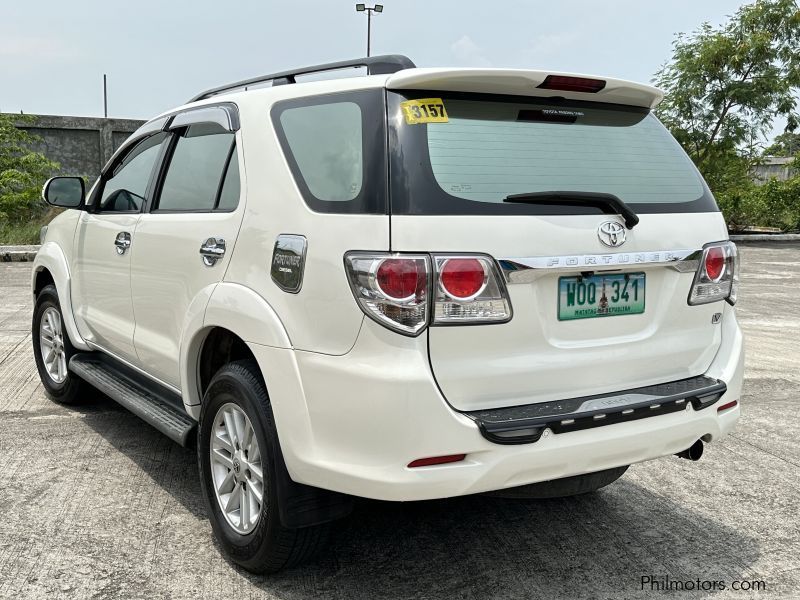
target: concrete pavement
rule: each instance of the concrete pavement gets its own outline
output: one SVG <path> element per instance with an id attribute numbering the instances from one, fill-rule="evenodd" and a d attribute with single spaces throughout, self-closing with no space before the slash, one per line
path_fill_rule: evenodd
<path id="1" fill-rule="evenodd" d="M 698 464 L 672 457 L 632 467 L 621 480 L 598 493 L 572 499 L 534 502 L 478 497 L 408 504 L 360 502 L 351 518 L 340 524 L 329 551 L 309 565 L 266 578 L 253 577 L 225 560 L 214 543 L 201 498 L 194 452 L 179 447 L 109 400 L 101 399 L 76 408 L 57 406 L 44 396 L 31 354 L 29 263 L 0 263 L 0 562 L 0 598 L 129 598 L 400 598 L 652 598 L 650 588 L 641 591 L 641 578 L 724 582 L 727 590 L 714 592 L 670 592 L 663 597 L 800 598 L 800 422 L 797 415 L 800 386 L 800 245 L 743 246 L 743 287 L 738 311 L 749 343 L 742 421 L 732 436 L 709 446 Z M 765 581 L 766 593 L 729 589 L 738 580 Z"/>

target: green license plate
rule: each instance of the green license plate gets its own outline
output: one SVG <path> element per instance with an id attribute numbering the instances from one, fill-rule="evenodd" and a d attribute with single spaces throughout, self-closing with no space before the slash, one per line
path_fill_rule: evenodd
<path id="1" fill-rule="evenodd" d="M 558 314 L 559 320 L 566 320 L 635 314 L 643 313 L 645 308 L 645 273 L 625 273 L 619 274 L 593 275 L 589 276 L 561 277 L 559 281 Z"/>

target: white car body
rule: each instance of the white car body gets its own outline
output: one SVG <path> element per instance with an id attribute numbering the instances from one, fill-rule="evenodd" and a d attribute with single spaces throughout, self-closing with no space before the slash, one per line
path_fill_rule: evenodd
<path id="1" fill-rule="evenodd" d="M 739 405 L 720 412 L 715 407 L 740 399 L 743 371 L 743 342 L 733 307 L 723 300 L 691 307 L 686 300 L 696 271 L 677 271 L 672 254 L 700 250 L 708 243 L 728 240 L 725 224 L 719 211 L 643 215 L 622 249 L 603 246 L 596 231 L 604 221 L 620 219 L 601 214 L 504 216 L 329 213 L 312 210 L 304 200 L 269 115 L 277 102 L 362 90 L 428 90 L 545 97 L 553 93 L 537 87 L 551 72 L 501 69 L 409 69 L 393 74 L 321 81 L 226 93 L 184 105 L 147 123 L 146 132 L 166 116 L 223 102 L 235 105 L 240 123 L 235 135 L 242 194 L 233 212 L 152 212 L 109 214 L 69 210 L 51 223 L 34 265 L 33 288 L 46 270 L 58 288 L 67 332 L 76 349 L 104 352 L 181 396 L 187 414 L 198 420 L 203 397 L 200 356 L 210 330 L 221 327 L 244 341 L 257 361 L 268 389 L 286 467 L 293 481 L 360 497 L 404 501 L 440 498 L 495 490 L 603 470 L 675 454 L 699 440 L 713 441 L 730 432 L 739 417 Z M 344 254 L 355 250 L 377 252 L 472 253 L 541 266 L 519 281 L 504 273 L 514 316 L 505 324 L 429 327 L 417 336 L 402 335 L 367 317 L 354 299 L 343 265 Z M 689 403 L 679 412 L 560 434 L 546 430 L 534 444 L 497 444 L 484 437 L 469 412 L 618 392 L 702 375 L 725 383 L 726 390 L 713 407 L 696 411 Z M 557 278 L 589 264 L 598 272 L 625 253 L 647 277 L 648 304 L 642 315 L 559 322 L 554 313 Z M 276 239 L 283 234 L 304 235 L 308 243 L 300 292 L 286 293 L 270 278 L 270 258 Z M 565 99 L 654 108 L 662 94 L 649 86 L 605 78 L 606 86 L 599 93 L 558 92 Z M 226 254 L 211 268 L 202 263 L 197 247 L 210 237 L 226 239 Z M 465 454 L 463 461 L 416 468 L 408 467 L 416 459 Z M 114 249 L 114 237 L 123 230 L 131 234 L 131 249 L 120 256 Z M 115 156 L 141 136 L 138 132 Z"/>

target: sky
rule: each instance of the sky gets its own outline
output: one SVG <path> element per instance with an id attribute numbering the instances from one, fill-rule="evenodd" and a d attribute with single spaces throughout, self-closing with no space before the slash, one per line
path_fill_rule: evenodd
<path id="1" fill-rule="evenodd" d="M 131 2 L 88 0 L 0 0 L 0 112 L 103 116 L 102 74 L 108 74 L 109 116 L 144 119 L 181 104 L 201 90 L 221 84 L 292 67 L 364 56 L 366 52 L 366 16 L 349 0 L 270 1 L 138 0 Z M 570 71 L 648 82 L 670 55 L 675 33 L 693 30 L 705 21 L 719 25 L 742 4 L 742 0 L 596 0 L 506 1 L 444 0 L 384 0 L 384 12 L 372 19 L 372 54 L 395 53 L 408 55 L 418 66 L 488 66 Z"/>

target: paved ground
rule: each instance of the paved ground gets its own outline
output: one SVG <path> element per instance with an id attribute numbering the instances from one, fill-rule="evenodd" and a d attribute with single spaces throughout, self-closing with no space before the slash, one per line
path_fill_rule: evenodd
<path id="1" fill-rule="evenodd" d="M 522 502 L 481 497 L 403 505 L 364 501 L 341 527 L 330 552 L 313 564 L 269 578 L 254 578 L 223 559 L 213 541 L 200 498 L 195 457 L 108 400 L 70 410 L 47 401 L 39 385 L 30 348 L 29 264 L 0 264 L 0 576 L 0 598 L 172 597 L 199 598 L 271 597 L 298 600 L 306 598 L 583 598 L 630 598 L 650 596 L 638 590 L 642 575 L 679 580 L 765 580 L 769 592 L 758 597 L 800 598 L 800 423 L 797 416 L 800 387 L 800 246 L 744 247 L 744 283 L 739 314 L 749 340 L 743 419 L 733 436 L 710 446 L 700 463 L 671 458 L 632 467 L 623 479 L 600 493 L 566 501 Z M 729 591 L 701 596 L 749 598 L 753 593 Z M 696 594 L 675 591 L 663 597 L 690 598 Z"/>

